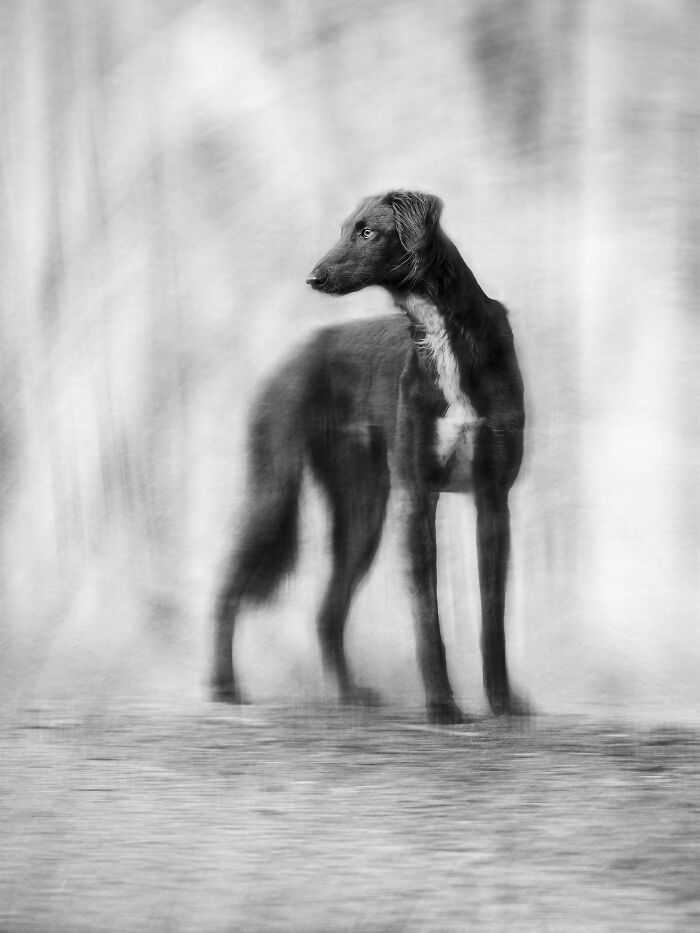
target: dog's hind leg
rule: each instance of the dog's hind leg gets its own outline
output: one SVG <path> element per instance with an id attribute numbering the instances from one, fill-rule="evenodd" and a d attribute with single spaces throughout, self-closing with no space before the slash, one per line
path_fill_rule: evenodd
<path id="1" fill-rule="evenodd" d="M 235 681 L 233 666 L 232 647 L 234 627 L 241 600 L 242 588 L 234 566 L 232 566 L 218 599 L 215 618 L 214 655 L 211 682 L 211 693 L 212 699 L 223 702 L 236 703 L 243 702 L 240 691 Z"/>
<path id="2" fill-rule="evenodd" d="M 332 573 L 317 619 L 317 625 L 324 667 L 337 681 L 342 702 L 360 705 L 378 705 L 379 697 L 375 691 L 359 686 L 350 673 L 344 646 L 345 625 L 354 592 L 372 564 L 380 541 L 390 486 L 384 439 L 379 429 L 368 428 L 366 439 L 352 437 L 337 439 L 331 448 L 316 450 L 313 459 L 315 473 L 327 492 L 332 512 Z"/>
<path id="3" fill-rule="evenodd" d="M 271 491 L 250 494 L 252 501 L 238 546 L 235 551 L 217 601 L 215 622 L 213 671 L 211 680 L 212 698 L 224 702 L 241 703 L 241 696 L 234 675 L 232 651 L 235 622 L 242 602 L 262 603 L 273 596 L 282 578 L 293 566 L 296 556 L 299 482 L 295 480 Z"/>
<path id="4" fill-rule="evenodd" d="M 212 699 L 236 703 L 242 701 L 235 680 L 232 653 L 234 628 L 239 609 L 244 603 L 263 603 L 273 597 L 283 579 L 294 567 L 297 554 L 299 496 L 305 461 L 305 418 L 306 404 L 304 390 L 305 368 L 294 359 L 287 368 L 281 370 L 262 393 L 251 418 L 248 451 L 249 458 L 246 497 L 247 507 L 240 535 L 218 596 L 215 615 L 213 667 L 211 681 Z"/>

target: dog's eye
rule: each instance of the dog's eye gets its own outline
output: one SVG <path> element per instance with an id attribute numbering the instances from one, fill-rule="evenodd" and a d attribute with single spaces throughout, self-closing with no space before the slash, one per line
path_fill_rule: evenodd
<path id="1" fill-rule="evenodd" d="M 372 236 L 372 232 L 373 232 L 370 228 L 366 227 L 364 227 L 361 231 L 360 235 L 364 238 L 367 239 Z"/>

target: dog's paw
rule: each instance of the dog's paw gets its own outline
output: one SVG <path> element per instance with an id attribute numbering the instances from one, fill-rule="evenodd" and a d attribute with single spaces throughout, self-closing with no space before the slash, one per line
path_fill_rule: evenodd
<path id="1" fill-rule="evenodd" d="M 522 717 L 526 718 L 535 715 L 535 711 L 531 704 L 523 697 L 511 691 L 503 695 L 499 695 L 490 699 L 489 703 L 493 714 L 497 716 L 507 716 Z"/>
<path id="2" fill-rule="evenodd" d="M 526 699 L 516 694 L 511 694 L 508 711 L 508 715 L 522 717 L 530 717 L 536 715 L 536 708 Z"/>
<path id="3" fill-rule="evenodd" d="M 210 699 L 214 702 L 225 703 L 233 705 L 243 705 L 247 702 L 236 685 L 231 683 L 229 684 L 219 684 L 215 683 L 211 685 L 210 694 Z"/>
<path id="4" fill-rule="evenodd" d="M 369 708 L 374 708 L 382 705 L 382 700 L 379 692 L 371 688 L 355 685 L 342 693 L 341 700 L 341 704 Z"/>
<path id="5" fill-rule="evenodd" d="M 429 702 L 427 706 L 427 714 L 428 722 L 441 725 L 454 725 L 463 723 L 465 719 L 464 715 L 453 699 L 448 700 Z"/>

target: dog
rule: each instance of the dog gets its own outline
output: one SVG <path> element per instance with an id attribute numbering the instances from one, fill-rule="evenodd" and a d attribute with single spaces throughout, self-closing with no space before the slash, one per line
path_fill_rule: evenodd
<path id="1" fill-rule="evenodd" d="M 376 555 L 391 487 L 403 489 L 408 579 L 428 721 L 447 725 L 464 721 L 449 680 L 438 615 L 435 514 L 440 492 L 471 493 L 475 498 L 482 623 L 481 644 L 485 693 L 493 714 L 526 714 L 529 708 L 511 689 L 507 668 L 504 611 L 510 541 L 509 492 L 522 464 L 524 420 L 523 384 L 505 307 L 485 293 L 440 224 L 442 201 L 434 196 L 417 192 L 395 191 L 363 200 L 343 225 L 339 241 L 312 270 L 306 282 L 317 292 L 341 296 L 376 284 L 389 291 L 400 314 L 326 327 L 315 335 L 268 381 L 252 413 L 249 441 L 249 490 L 240 539 L 232 557 L 217 605 L 212 686 L 214 699 L 237 703 L 243 700 L 234 674 L 232 644 L 235 621 L 243 605 L 268 600 L 296 562 L 299 489 L 307 465 L 325 492 L 332 516 L 332 572 L 317 620 L 324 669 L 335 678 L 342 702 L 372 705 L 380 700 L 377 693 L 354 680 L 344 650 L 344 629 L 353 595 Z"/>

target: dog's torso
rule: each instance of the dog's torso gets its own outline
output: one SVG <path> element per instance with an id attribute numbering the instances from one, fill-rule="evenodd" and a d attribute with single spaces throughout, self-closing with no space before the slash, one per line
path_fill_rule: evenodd
<path id="1" fill-rule="evenodd" d="M 313 397 L 309 406 L 309 417 L 321 436 L 338 437 L 368 446 L 380 431 L 384 443 L 394 485 L 411 485 L 418 475 L 437 491 L 468 492 L 472 487 L 474 459 L 478 449 L 480 428 L 488 420 L 478 415 L 461 382 L 458 363 L 431 303 L 419 299 L 410 302 L 409 320 L 399 314 L 333 326 L 316 335 L 303 351 L 312 374 L 313 392 L 323 414 L 316 417 Z M 420 324 L 426 335 L 417 348 L 411 333 L 411 322 Z"/>

